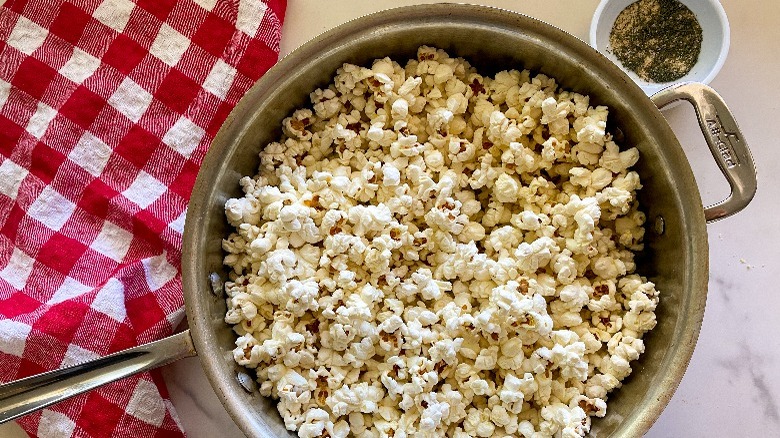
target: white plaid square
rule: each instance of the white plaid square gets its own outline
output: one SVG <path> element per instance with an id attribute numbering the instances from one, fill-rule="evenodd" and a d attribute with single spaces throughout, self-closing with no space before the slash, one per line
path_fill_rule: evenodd
<path id="1" fill-rule="evenodd" d="M 153 96 L 128 77 L 126 77 L 109 99 L 108 103 L 131 120 L 137 123 L 151 103 Z"/>
<path id="2" fill-rule="evenodd" d="M 147 283 L 152 291 L 158 290 L 169 281 L 174 278 L 177 273 L 177 269 L 168 263 L 165 251 L 163 253 L 157 256 L 142 260 L 142 264 L 144 268 Z"/>
<path id="3" fill-rule="evenodd" d="M 46 186 L 33 203 L 29 206 L 27 214 L 45 225 L 52 230 L 57 231 L 61 228 L 70 217 L 75 209 L 76 205 L 59 194 L 50 186 Z"/>
<path id="4" fill-rule="evenodd" d="M 50 123 L 56 115 L 58 111 L 42 102 L 38 102 L 37 109 L 30 119 L 26 128 L 26 131 L 39 140 L 43 136 Z"/>
<path id="5" fill-rule="evenodd" d="M 174 29 L 166 23 L 163 23 L 154 41 L 149 50 L 149 52 L 170 66 L 175 66 L 185 51 L 189 48 L 192 41 Z"/>
<path id="6" fill-rule="evenodd" d="M 30 56 L 36 49 L 42 45 L 48 34 L 48 30 L 31 21 L 23 16 L 20 16 L 7 40 L 7 44 Z"/>
<path id="7" fill-rule="evenodd" d="M 20 357 L 22 356 L 25 348 L 26 339 L 33 328 L 26 324 L 8 319 L 5 319 L 0 321 L 0 339 L 4 340 L 0 344 L 0 351 L 4 353 Z"/>
<path id="8" fill-rule="evenodd" d="M 37 430 L 37 436 L 52 438 L 71 438 L 75 429 L 76 425 L 69 417 L 61 413 L 46 409 L 42 411 Z"/>
<path id="9" fill-rule="evenodd" d="M 32 271 L 34 263 L 34 259 L 18 248 L 14 248 L 8 263 L 0 273 L 0 277 L 9 283 L 14 287 L 19 290 L 23 289 Z M 4 339 L 1 335 L 0 339 Z"/>
<path id="10" fill-rule="evenodd" d="M 47 302 L 47 304 L 52 305 L 56 304 L 81 295 L 82 294 L 91 290 L 92 288 L 83 284 L 76 280 L 67 276 L 61 285 L 54 294 Z"/>
<path id="11" fill-rule="evenodd" d="M 166 133 L 163 138 L 163 142 L 184 156 L 188 158 L 192 152 L 197 146 L 205 134 L 205 130 L 187 118 L 182 116 L 176 122 Z"/>
<path id="12" fill-rule="evenodd" d="M 100 60 L 88 53 L 76 47 L 75 48 L 71 56 L 67 62 L 60 68 L 59 73 L 75 83 L 80 84 L 94 73 L 100 65 Z"/>
<path id="13" fill-rule="evenodd" d="M 144 171 L 140 171 L 138 175 L 131 185 L 121 193 L 128 199 L 137 204 L 142 208 L 146 208 L 151 204 L 168 189 L 163 183 Z"/>
<path id="14" fill-rule="evenodd" d="M 68 158 L 80 166 L 92 175 L 98 178 L 108 161 L 113 150 L 101 140 L 88 131 L 86 131 L 71 151 Z"/>
<path id="15" fill-rule="evenodd" d="M 167 315 L 166 314 L 166 319 L 172 327 L 177 327 L 178 325 L 182 320 L 185 314 L 185 309 L 181 308 Z"/>
<path id="16" fill-rule="evenodd" d="M 108 221 L 105 221 L 101 230 L 97 237 L 90 246 L 90 248 L 108 257 L 117 262 L 121 262 L 128 250 L 132 242 L 133 237 L 131 233 L 123 229 Z"/>
<path id="17" fill-rule="evenodd" d="M 71 438 L 76 427 L 76 423 L 71 420 L 67 415 L 47 409 L 44 409 L 41 413 L 41 418 L 38 422 L 38 430 L 37 435 L 49 438 Z"/>
<path id="18" fill-rule="evenodd" d="M 11 84 L 0 79 L 0 109 L 2 109 L 10 94 Z"/>
<path id="19" fill-rule="evenodd" d="M 29 172 L 24 168 L 18 165 L 9 159 L 5 159 L 0 165 L 0 193 L 4 194 L 12 199 L 16 199 L 20 185 Z"/>
<path id="20" fill-rule="evenodd" d="M 184 229 L 187 210 L 185 209 L 174 221 L 169 224 L 169 227 L 173 230 L 180 234 L 183 234 Z"/>
<path id="21" fill-rule="evenodd" d="M 101 355 L 73 344 L 69 344 L 66 351 L 63 359 L 60 364 L 60 368 L 76 365 L 99 358 Z"/>
<path id="22" fill-rule="evenodd" d="M 105 25 L 121 33 L 125 27 L 135 6 L 133 2 L 129 0 L 104 0 L 93 13 L 93 17 Z"/>
<path id="23" fill-rule="evenodd" d="M 254 36 L 263 20 L 267 6 L 262 0 L 243 0 L 239 2 L 236 26 L 238 29 L 250 36 Z"/>
<path id="24" fill-rule="evenodd" d="M 165 405 L 161 396 L 156 386 L 151 382 L 140 379 L 134 390 L 126 409 L 127 413 L 136 417 L 147 423 L 151 424 L 158 427 L 162 424 L 166 411 Z"/>
<path id="25" fill-rule="evenodd" d="M 217 0 L 194 0 L 194 2 L 203 8 L 208 11 L 210 11 L 213 9 L 217 2 Z"/>
<path id="26" fill-rule="evenodd" d="M 118 280 L 112 277 L 100 290 L 90 306 L 92 309 L 102 313 L 110 317 L 118 322 L 124 321 L 127 317 L 124 298 L 124 285 Z"/>
<path id="27" fill-rule="evenodd" d="M 225 62 L 221 59 L 218 59 L 204 81 L 203 88 L 222 99 L 224 99 L 233 82 L 237 72 L 235 68 Z"/>

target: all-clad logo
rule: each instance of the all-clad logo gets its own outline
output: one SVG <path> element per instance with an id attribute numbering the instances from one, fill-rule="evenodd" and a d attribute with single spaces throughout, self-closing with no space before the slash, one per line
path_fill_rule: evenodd
<path id="1" fill-rule="evenodd" d="M 737 134 L 737 133 L 728 132 L 724 130 L 720 120 L 707 119 L 706 121 L 708 129 L 714 138 L 718 150 L 724 162 L 729 169 L 737 166 L 739 162 L 735 152 L 734 151 L 733 142 L 737 142 L 741 141 Z"/>

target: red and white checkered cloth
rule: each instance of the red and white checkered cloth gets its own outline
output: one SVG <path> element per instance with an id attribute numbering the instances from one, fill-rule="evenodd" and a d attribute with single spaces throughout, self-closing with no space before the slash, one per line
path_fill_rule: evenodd
<path id="1" fill-rule="evenodd" d="M 281 26 L 286 5 L 284 0 L 9 0 L 0 11 L 0 382 L 12 380 L 91 359 L 170 335 L 184 315 L 179 269 L 185 211 L 198 168 L 214 135 L 240 97 L 277 59 Z M 25 417 L 18 422 L 33 437 L 172 437 L 184 435 L 159 373 L 152 372 L 129 378 Z"/>

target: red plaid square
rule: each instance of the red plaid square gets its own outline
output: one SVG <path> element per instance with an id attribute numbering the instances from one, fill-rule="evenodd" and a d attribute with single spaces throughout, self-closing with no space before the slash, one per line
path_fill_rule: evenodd
<path id="1" fill-rule="evenodd" d="M 185 113 L 192 102 L 194 101 L 202 86 L 183 74 L 175 68 L 170 70 L 158 89 L 155 97 L 165 104 L 170 108 L 179 113 Z"/>
<path id="2" fill-rule="evenodd" d="M 3 215 L 4 222 L 2 228 L 0 228 L 0 233 L 5 237 L 4 244 L 0 245 L 0 249 L 2 249 L 4 254 L 9 254 L 13 249 L 13 245 L 10 243 L 17 240 L 17 235 L 20 223 L 25 216 L 24 210 L 17 204 L 13 204 L 7 214 Z"/>
<path id="3" fill-rule="evenodd" d="M 133 126 L 133 122 L 107 102 L 104 105 L 89 127 L 89 131 L 100 138 L 104 143 L 112 147 L 116 146 Z"/>
<path id="4" fill-rule="evenodd" d="M 177 177 L 171 184 L 169 188 L 172 192 L 176 193 L 183 197 L 187 196 L 189 190 L 194 184 L 197 175 L 198 165 L 191 161 L 187 161 L 177 176 Z M 182 212 L 183 215 L 186 212 Z"/>
<path id="5" fill-rule="evenodd" d="M 38 260 L 49 267 L 66 276 L 86 248 L 86 245 L 57 233 L 55 234 L 42 246 L 38 256 Z"/>
<path id="6" fill-rule="evenodd" d="M 14 318 L 28 314 L 36 309 L 41 303 L 21 293 L 16 293 L 7 299 L 0 301 L 4 309 L 8 309 L 7 317 Z M 14 335 L 12 338 L 6 337 L 5 339 L 16 341 L 23 338 L 16 335 L 19 333 L 25 333 L 25 330 L 18 330 L 20 327 L 26 330 L 24 326 L 16 326 L 14 329 Z"/>
<path id="7" fill-rule="evenodd" d="M 169 15 L 171 10 L 176 5 L 176 0 L 137 0 L 137 5 L 161 21 L 165 21 Z"/>
<path id="8" fill-rule="evenodd" d="M 19 364 L 16 375 L 13 379 L 19 379 L 33 375 L 42 373 L 48 370 L 33 360 L 22 358 Z M 32 339 L 31 342 L 35 342 Z"/>
<path id="9" fill-rule="evenodd" d="M 106 436 L 107 425 L 112 425 L 111 433 L 115 425 L 117 425 L 124 414 L 124 410 L 114 402 L 99 393 L 103 391 L 94 391 L 87 395 L 85 404 L 91 408 L 83 410 L 80 419 L 80 424 L 82 431 L 90 436 Z"/>
<path id="10" fill-rule="evenodd" d="M 54 69 L 32 57 L 28 57 L 20 65 L 11 83 L 15 87 L 25 92 L 36 99 L 40 100 L 49 84 L 57 73 Z"/>
<path id="11" fill-rule="evenodd" d="M 31 173 L 40 179 L 43 183 L 51 183 L 53 180 L 65 158 L 65 156 L 41 142 L 36 142 L 30 153 L 32 162 L 30 168 Z M 28 124 L 28 133 L 31 127 Z"/>
<path id="12" fill-rule="evenodd" d="M 13 151 L 13 146 L 19 142 L 25 132 L 23 128 L 5 116 L 0 115 L 0 152 L 3 156 L 10 157 Z"/>
<path id="13" fill-rule="evenodd" d="M 61 342 L 55 343 L 48 340 L 47 344 L 56 344 L 55 348 L 62 350 L 63 356 L 68 344 L 73 340 L 74 334 L 82 322 L 82 319 L 88 310 L 88 306 L 75 300 L 68 300 L 53 306 L 36 321 L 33 326 L 33 330 L 54 338 Z M 28 348 L 31 349 L 39 348 L 42 343 L 30 343 Z M 54 345 L 49 345 L 44 350 L 49 353 Z"/>
<path id="14" fill-rule="evenodd" d="M 115 148 L 115 152 L 140 169 L 146 164 L 153 152 L 159 148 L 160 139 L 138 125 L 134 125 Z"/>
<path id="15" fill-rule="evenodd" d="M 201 161 L 211 140 L 238 99 L 276 60 L 284 1 L 238 0 L 92 0 L 85 2 L 16 0 L 0 12 L 0 339 L 0 379 L 5 381 L 88 360 L 170 334 L 183 315 L 180 274 L 181 241 L 187 202 Z M 19 423 L 32 436 L 184 436 L 159 374 L 152 372 L 127 379 L 20 419 Z"/>
<path id="16" fill-rule="evenodd" d="M 214 14 L 209 14 L 194 35 L 192 41 L 210 53 L 215 56 L 221 56 L 231 38 L 234 34 L 235 30 L 235 26 L 222 18 Z"/>
<path id="17" fill-rule="evenodd" d="M 170 11 L 166 22 L 181 33 L 190 37 L 192 36 L 208 14 L 208 12 L 201 7 L 193 5 L 191 1 L 177 1 Z M 231 4 L 226 2 L 222 2 L 226 8 L 236 8 L 235 3 Z M 237 26 L 234 20 L 233 25 Z M 186 25 L 191 22 L 193 25 Z"/>
<path id="18" fill-rule="evenodd" d="M 96 217 L 107 217 L 109 210 L 110 202 L 118 193 L 100 180 L 94 180 L 82 191 L 82 197 L 79 202 L 80 207 L 86 212 Z"/>
<path id="19" fill-rule="evenodd" d="M 84 32 L 85 27 L 92 17 L 81 9 L 70 3 L 63 3 L 59 9 L 56 17 L 49 30 L 53 34 L 73 45 L 77 45 L 79 40 Z"/>
<path id="20" fill-rule="evenodd" d="M 125 75 L 129 74 L 142 60 L 146 56 L 147 52 L 140 44 L 125 35 L 121 34 L 111 43 L 102 59 L 102 62 L 115 68 Z"/>
<path id="21" fill-rule="evenodd" d="M 137 339 L 134 331 L 128 323 L 123 323 L 116 328 L 115 332 L 110 334 L 113 336 L 111 342 L 108 346 L 107 353 L 114 353 L 131 347 L 137 345 Z"/>
<path id="22" fill-rule="evenodd" d="M 80 86 L 72 93 L 70 97 L 59 110 L 60 114 L 69 119 L 82 128 L 88 129 L 106 104 L 105 100 L 95 93 L 84 86 Z"/>

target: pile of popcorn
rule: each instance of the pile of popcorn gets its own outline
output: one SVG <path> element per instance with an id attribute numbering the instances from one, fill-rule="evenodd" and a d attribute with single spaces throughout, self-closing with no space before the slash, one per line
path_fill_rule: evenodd
<path id="1" fill-rule="evenodd" d="M 606 131 L 607 107 L 590 105 L 587 96 L 560 89 L 552 77 L 513 70 L 482 76 L 465 60 L 424 45 L 404 67 L 388 58 L 375 60 L 369 69 L 345 63 L 330 86 L 311 92 L 312 109 L 299 109 L 283 121 L 283 138 L 263 149 L 258 175 L 240 179 L 245 196 L 226 201 L 226 216 L 236 231 L 223 241 L 225 264 L 233 270 L 226 284 L 228 311 L 225 319 L 238 335 L 234 359 L 256 373 L 260 393 L 276 399 L 286 427 L 302 437 L 579 437 L 589 432 L 592 416 L 605 416 L 607 393 L 621 385 L 644 348 L 642 336 L 656 325 L 657 290 L 635 272 L 634 253 L 642 249 L 645 216 L 637 207 L 638 174 L 630 169 L 639 159 L 636 148 L 621 150 Z"/>

